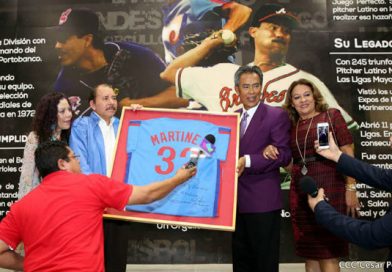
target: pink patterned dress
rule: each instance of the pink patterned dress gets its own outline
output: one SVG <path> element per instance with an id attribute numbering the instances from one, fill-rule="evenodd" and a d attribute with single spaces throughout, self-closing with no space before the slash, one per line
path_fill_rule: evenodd
<path id="1" fill-rule="evenodd" d="M 296 255 L 311 259 L 324 259 L 342 257 L 348 255 L 348 243 L 341 239 L 333 235 L 321 226 L 316 223 L 314 214 L 309 207 L 307 201 L 307 195 L 302 192 L 299 187 L 299 181 L 302 176 L 301 169 L 303 165 L 296 141 L 296 125 L 293 125 L 291 133 L 291 144 L 293 159 L 292 180 L 290 188 L 290 205 L 295 243 Z M 316 153 L 314 147 L 314 142 L 317 138 L 317 123 L 324 122 L 328 122 L 330 132 L 333 126 L 338 146 L 342 146 L 352 144 L 353 139 L 339 110 L 332 108 L 328 110 L 330 119 L 326 111 L 314 116 L 306 141 L 306 166 L 308 170 L 307 175 L 313 178 L 316 182 L 318 187 L 324 188 L 330 204 L 338 211 L 344 214 L 346 213 L 345 194 L 345 180 L 344 176 L 336 171 L 336 164 L 332 161 L 325 159 Z M 310 125 L 311 119 L 300 120 L 298 124 L 298 144 L 300 148 L 302 156 L 304 152 L 304 144 L 306 133 Z"/>

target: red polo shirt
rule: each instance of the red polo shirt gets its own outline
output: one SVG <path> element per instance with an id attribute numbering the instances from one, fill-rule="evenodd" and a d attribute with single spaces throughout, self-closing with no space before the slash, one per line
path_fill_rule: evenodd
<path id="1" fill-rule="evenodd" d="M 8 214 L 0 223 L 0 238 L 12 248 L 16 248 L 20 241 L 24 242 L 26 255 L 24 263 L 25 271 L 89 271 L 93 272 L 104 271 L 104 264 L 102 215 L 106 207 L 111 207 L 119 210 L 124 208 L 132 191 L 132 187 L 126 184 L 112 180 L 104 176 L 98 175 L 91 175 L 75 174 L 62 171 L 58 171 L 45 177 L 40 185 L 22 199 L 14 204 Z"/>

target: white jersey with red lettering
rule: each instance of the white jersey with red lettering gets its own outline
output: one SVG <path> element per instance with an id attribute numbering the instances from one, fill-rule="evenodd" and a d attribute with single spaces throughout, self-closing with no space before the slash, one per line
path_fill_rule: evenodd
<path id="1" fill-rule="evenodd" d="M 235 64 L 227 63 L 223 63 L 208 67 L 191 67 L 179 69 L 176 75 L 176 86 L 177 96 L 187 99 L 193 99 L 202 104 L 210 111 L 227 112 L 234 111 L 242 107 L 239 97 L 235 92 L 234 83 L 234 75 L 240 66 Z M 315 84 L 330 107 L 339 109 L 341 112 L 349 128 L 354 128 L 359 125 L 353 119 L 338 103 L 335 98 L 326 85 L 313 75 L 297 68 L 289 64 L 285 64 L 263 73 L 263 79 L 261 101 L 272 106 L 282 106 L 285 100 L 287 91 L 292 82 L 303 78 L 308 80 Z"/>

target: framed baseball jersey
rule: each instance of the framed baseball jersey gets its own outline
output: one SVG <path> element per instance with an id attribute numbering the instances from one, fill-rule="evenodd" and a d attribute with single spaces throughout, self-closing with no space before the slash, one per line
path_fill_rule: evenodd
<path id="1" fill-rule="evenodd" d="M 115 179 L 129 184 L 141 186 L 160 181 L 174 176 L 177 170 L 185 165 L 192 164 L 197 166 L 197 174 L 189 180 L 175 188 L 172 192 L 162 199 L 146 205 L 128 205 L 125 211 L 108 210 L 105 217 L 151 223 L 167 223 L 225 230 L 234 230 L 236 203 L 236 187 L 237 180 L 236 167 L 238 155 L 238 113 L 215 113 L 200 111 L 196 111 L 156 109 L 144 109 L 135 111 L 125 107 L 122 113 L 111 177 Z"/>

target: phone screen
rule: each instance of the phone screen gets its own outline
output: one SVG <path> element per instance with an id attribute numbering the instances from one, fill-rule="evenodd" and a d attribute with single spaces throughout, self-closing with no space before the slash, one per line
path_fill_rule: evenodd
<path id="1" fill-rule="evenodd" d="M 329 146 L 328 139 L 328 123 L 320 123 L 317 125 L 319 146 L 322 147 L 327 147 Z"/>

